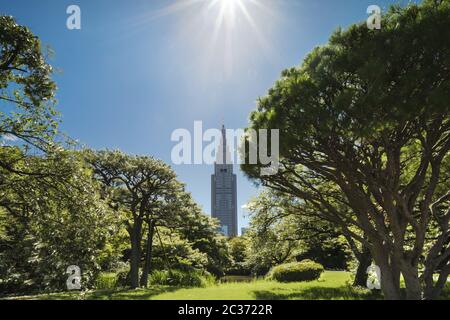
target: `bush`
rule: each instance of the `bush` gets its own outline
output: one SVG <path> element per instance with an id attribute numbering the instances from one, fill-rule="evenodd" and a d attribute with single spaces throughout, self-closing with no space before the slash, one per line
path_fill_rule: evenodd
<path id="1" fill-rule="evenodd" d="M 302 260 L 304 261 L 289 263 L 273 267 L 268 274 L 267 278 L 271 280 L 275 280 L 281 282 L 313 281 L 319 279 L 324 269 L 322 265 L 313 261 L 309 260 Z"/>
<path id="2" fill-rule="evenodd" d="M 95 288 L 98 290 L 111 290 L 117 288 L 118 284 L 118 275 L 115 274 L 117 273 L 109 272 L 104 272 L 99 275 L 95 281 Z"/>
<path id="3" fill-rule="evenodd" d="M 161 270 L 161 271 L 153 271 L 149 278 L 149 284 L 152 285 L 178 286 L 187 287 L 205 287 L 215 282 L 215 278 L 207 272 L 196 270 L 187 271 L 175 270 Z"/>

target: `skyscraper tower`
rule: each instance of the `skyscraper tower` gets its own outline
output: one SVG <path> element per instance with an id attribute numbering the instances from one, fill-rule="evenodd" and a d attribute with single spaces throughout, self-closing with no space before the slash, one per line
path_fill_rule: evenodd
<path id="1" fill-rule="evenodd" d="M 226 130 L 224 125 L 222 128 L 222 137 L 214 167 L 215 171 L 211 178 L 211 191 L 212 217 L 219 219 L 222 233 L 226 236 L 231 237 L 237 236 L 238 232 L 237 209 L 237 185 L 236 174 L 233 173 L 233 165 L 231 159 L 230 151 L 227 145 L 226 136 Z"/>

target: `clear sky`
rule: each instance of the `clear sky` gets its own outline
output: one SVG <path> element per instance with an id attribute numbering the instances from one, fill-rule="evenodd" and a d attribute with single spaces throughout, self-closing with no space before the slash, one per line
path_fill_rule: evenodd
<path id="1" fill-rule="evenodd" d="M 183 128 L 193 131 L 194 121 L 203 121 L 204 128 L 220 128 L 223 122 L 230 129 L 246 128 L 250 111 L 255 108 L 255 100 L 266 93 L 283 69 L 300 64 L 305 55 L 316 46 L 325 43 L 334 29 L 367 19 L 367 6 L 375 4 L 386 10 L 389 4 L 407 4 L 405 0 L 124 0 L 0 0 L 0 14 L 14 15 L 19 23 L 27 26 L 55 51 L 55 56 L 49 61 L 59 71 L 55 78 L 59 88 L 57 95 L 63 122 L 61 130 L 89 147 L 100 149 L 120 149 L 128 153 L 155 156 L 171 164 L 171 150 L 176 143 L 170 140 L 174 129 Z M 194 197 L 203 207 L 210 214 L 210 176 L 214 169 L 208 165 L 183 165 L 173 167 Z M 239 228 L 246 226 L 247 220 L 241 207 L 258 191 L 237 169 L 238 175 Z M 81 30 L 68 30 L 66 8 L 73 3 L 81 8 Z"/>

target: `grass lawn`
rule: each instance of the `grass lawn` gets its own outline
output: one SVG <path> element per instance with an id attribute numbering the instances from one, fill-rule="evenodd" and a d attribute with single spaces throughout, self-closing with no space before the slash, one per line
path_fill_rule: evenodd
<path id="1" fill-rule="evenodd" d="M 363 290 L 351 288 L 348 284 L 351 280 L 350 273 L 328 271 L 323 274 L 320 280 L 311 282 L 281 283 L 273 281 L 258 280 L 246 283 L 227 283 L 205 288 L 182 289 L 172 292 L 167 292 L 154 296 L 155 299 L 166 300 L 200 300 L 204 299 L 215 300 L 230 300 L 234 299 L 241 300 L 280 300 L 341 299 L 362 299 L 377 298 L 368 290 Z"/>
<path id="2" fill-rule="evenodd" d="M 222 283 L 204 288 L 154 287 L 147 289 L 105 291 L 98 291 L 88 292 L 81 295 L 78 293 L 63 293 L 33 296 L 17 297 L 13 299 L 40 300 L 53 300 L 62 299 L 66 300 L 75 299 L 87 299 L 102 300 L 106 299 L 119 300 L 135 299 L 142 300 L 255 300 L 266 299 L 270 300 L 279 299 L 367 299 L 381 298 L 367 290 L 351 288 L 348 284 L 350 281 L 350 273 L 333 271 L 326 271 L 319 280 L 310 282 L 286 283 L 280 283 L 272 281 L 259 280 L 255 280 L 251 282 L 232 282 Z"/>
<path id="3" fill-rule="evenodd" d="M 381 294 L 361 288 L 354 288 L 349 285 L 351 281 L 351 276 L 349 272 L 330 271 L 326 271 L 319 280 L 310 282 L 286 283 L 280 283 L 272 281 L 261 280 L 257 280 L 250 282 L 232 282 L 222 283 L 204 288 L 154 287 L 147 289 L 104 291 L 93 291 L 82 294 L 76 293 L 63 293 L 44 295 L 20 297 L 13 298 L 13 299 L 36 300 L 62 300 L 79 299 L 106 300 L 349 300 L 382 299 Z M 450 287 L 445 293 L 448 300 L 450 297 Z"/>

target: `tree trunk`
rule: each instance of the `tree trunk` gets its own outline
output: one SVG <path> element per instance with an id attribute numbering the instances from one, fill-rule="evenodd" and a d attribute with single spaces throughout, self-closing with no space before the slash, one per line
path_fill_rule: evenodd
<path id="1" fill-rule="evenodd" d="M 355 278 L 353 284 L 353 286 L 367 287 L 367 281 L 368 277 L 367 270 L 370 265 L 371 265 L 372 261 L 372 257 L 370 252 L 366 246 L 363 246 L 362 251 L 357 257 L 358 262 L 358 266 L 356 272 Z"/>
<path id="2" fill-rule="evenodd" d="M 141 278 L 140 283 L 141 287 L 147 287 L 148 285 L 148 277 L 151 270 L 151 266 L 153 243 L 154 232 L 155 228 L 155 224 L 153 220 L 149 222 L 148 237 L 147 235 L 146 247 L 145 260 Z"/>
<path id="3" fill-rule="evenodd" d="M 422 298 L 422 288 L 418 274 L 418 268 L 414 266 L 407 266 L 403 265 L 402 268 L 402 274 L 405 282 L 406 292 L 407 297 L 406 295 L 407 300 L 421 300 Z"/>
<path id="4" fill-rule="evenodd" d="M 401 300 L 400 287 L 400 270 L 398 265 L 394 259 L 390 258 L 388 253 L 385 252 L 385 248 L 382 246 L 377 247 L 379 248 L 374 248 L 372 255 L 381 272 L 381 282 L 380 280 L 381 288 L 385 300 Z"/>
<path id="5" fill-rule="evenodd" d="M 142 222 L 135 222 L 132 228 L 130 233 L 131 245 L 130 271 L 131 284 L 131 288 L 134 289 L 139 287 L 139 269 L 141 254 L 141 236 Z"/>
<path id="6" fill-rule="evenodd" d="M 383 293 L 385 300 L 400 300 L 401 298 L 399 281 L 396 281 L 397 275 L 389 268 L 391 267 L 386 268 L 380 267 L 381 273 L 381 289 Z"/>

